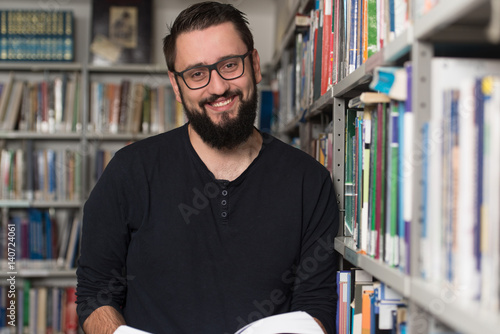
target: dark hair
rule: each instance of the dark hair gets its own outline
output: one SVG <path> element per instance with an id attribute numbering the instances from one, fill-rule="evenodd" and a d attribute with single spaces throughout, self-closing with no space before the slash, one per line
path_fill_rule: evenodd
<path id="1" fill-rule="evenodd" d="M 171 71 L 175 71 L 174 67 L 176 54 L 176 40 L 180 34 L 197 30 L 201 30 L 213 26 L 228 22 L 232 22 L 249 51 L 254 49 L 253 37 L 248 25 L 248 21 L 245 14 L 231 5 L 208 1 L 191 5 L 180 13 L 175 20 L 173 24 L 169 29 L 170 33 L 165 36 L 163 40 L 163 51 L 168 69 Z"/>

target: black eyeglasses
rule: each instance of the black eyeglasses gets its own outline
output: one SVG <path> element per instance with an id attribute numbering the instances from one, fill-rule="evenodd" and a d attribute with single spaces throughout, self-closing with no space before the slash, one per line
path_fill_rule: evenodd
<path id="1" fill-rule="evenodd" d="M 253 51 L 251 50 L 243 55 L 227 57 L 211 65 L 204 65 L 192 67 L 180 72 L 173 71 L 174 74 L 181 77 L 184 81 L 187 87 L 193 90 L 204 88 L 209 84 L 211 78 L 211 74 L 214 69 L 216 70 L 220 77 L 226 80 L 231 80 L 236 79 L 242 76 L 244 72 L 244 59 Z"/>

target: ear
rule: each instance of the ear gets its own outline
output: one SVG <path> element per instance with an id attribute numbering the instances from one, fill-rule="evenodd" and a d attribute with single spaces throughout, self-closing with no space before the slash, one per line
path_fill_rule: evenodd
<path id="1" fill-rule="evenodd" d="M 179 90 L 180 89 L 177 83 L 176 77 L 174 73 L 170 71 L 168 71 L 169 78 L 173 89 L 176 97 L 176 99 L 179 103 L 183 103 L 182 102 Z"/>
<path id="2" fill-rule="evenodd" d="M 253 66 L 256 83 L 257 85 L 262 80 L 262 76 L 260 64 L 260 57 L 257 50 L 255 48 L 252 52 L 252 60 L 253 62 L 252 66 Z"/>

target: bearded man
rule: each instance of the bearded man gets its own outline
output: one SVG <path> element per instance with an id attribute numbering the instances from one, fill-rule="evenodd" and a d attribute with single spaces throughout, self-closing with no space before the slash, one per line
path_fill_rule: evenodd
<path id="1" fill-rule="evenodd" d="M 170 80 L 177 100 L 182 102 L 188 121 L 184 126 L 128 145 L 116 153 L 85 203 L 81 255 L 79 260 L 77 298 L 80 322 L 86 333 L 111 333 L 124 324 L 153 333 L 231 333 L 257 319 L 293 311 L 305 311 L 319 323 L 325 333 L 335 334 L 337 261 L 332 245 L 338 230 L 338 210 L 330 173 L 309 155 L 254 128 L 257 105 L 257 85 L 262 79 L 259 54 L 254 47 L 246 16 L 232 5 L 206 1 L 189 7 L 179 14 L 164 41 L 164 52 Z"/>

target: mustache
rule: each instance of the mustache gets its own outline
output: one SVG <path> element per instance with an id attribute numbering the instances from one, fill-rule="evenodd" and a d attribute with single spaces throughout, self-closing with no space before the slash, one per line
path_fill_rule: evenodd
<path id="1" fill-rule="evenodd" d="M 228 90 L 230 91 L 226 91 L 224 94 L 220 95 L 212 95 L 204 99 L 199 102 L 199 106 L 203 108 L 205 104 L 214 102 L 220 98 L 228 98 L 232 96 L 236 96 L 240 97 L 241 100 L 243 95 L 244 94 L 240 91 L 242 90 Z"/>

